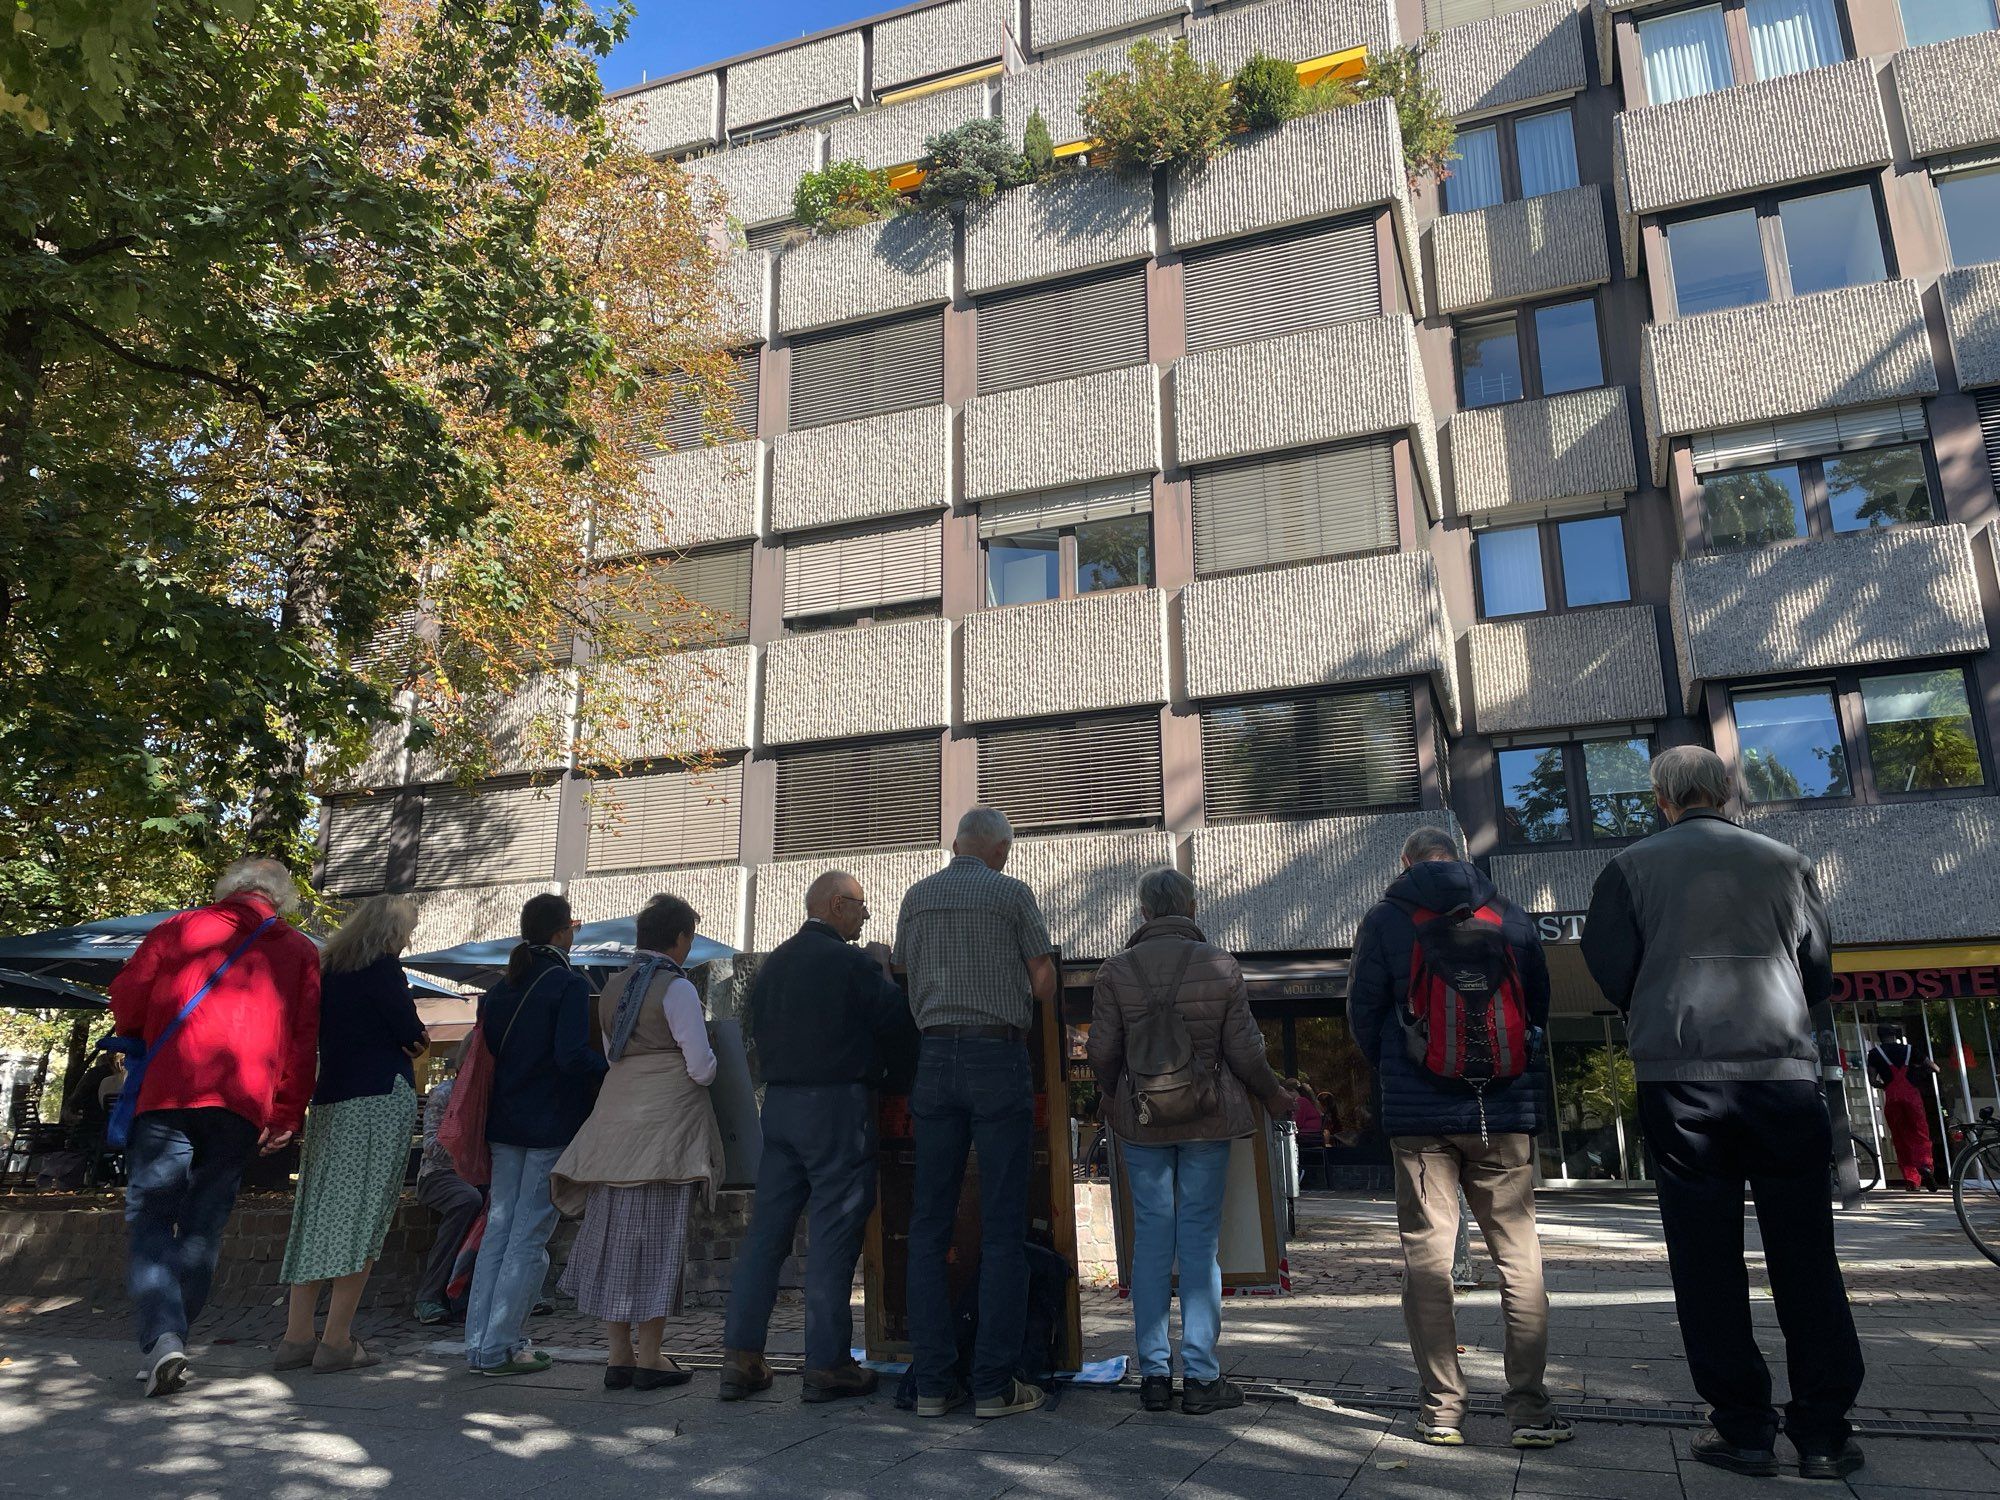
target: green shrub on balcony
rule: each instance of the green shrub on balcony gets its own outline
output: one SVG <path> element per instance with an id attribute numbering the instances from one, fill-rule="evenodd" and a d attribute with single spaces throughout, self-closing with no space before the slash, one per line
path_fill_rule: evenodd
<path id="1" fill-rule="evenodd" d="M 797 186 L 794 196 L 794 215 L 800 224 L 814 230 L 838 231 L 877 221 L 899 212 L 902 206 L 886 171 L 869 168 L 857 160 L 832 161 L 825 169 L 806 173 Z"/>
<path id="2" fill-rule="evenodd" d="M 1257 52 L 1252 53 L 1232 79 L 1232 94 L 1237 116 L 1247 129 L 1260 129 L 1275 126 L 1295 118 L 1305 109 L 1305 91 L 1299 81 L 1297 69 L 1292 63 Z"/>
<path id="3" fill-rule="evenodd" d="M 1234 123 L 1227 76 L 1219 67 L 1195 60 L 1183 38 L 1166 45 L 1146 38 L 1131 46 L 1126 72 L 1095 71 L 1087 80 L 1079 112 L 1087 132 L 1101 147 L 1093 153 L 1121 170 L 1134 172 L 1209 161 L 1224 151 Z"/>
<path id="4" fill-rule="evenodd" d="M 926 209 L 947 208 L 990 197 L 1027 180 L 1027 166 L 1023 153 L 1014 148 L 1000 119 L 974 119 L 926 140 L 920 167 L 925 175 L 916 195 L 919 206 Z"/>
<path id="5" fill-rule="evenodd" d="M 1024 130 L 1023 153 L 1025 179 L 1030 182 L 1039 182 L 1053 175 L 1058 168 L 1051 133 L 1040 109 L 1032 109 Z"/>
<path id="6" fill-rule="evenodd" d="M 1438 93 L 1425 77 L 1422 64 L 1430 43 L 1409 44 L 1369 58 L 1364 72 L 1355 79 L 1327 79 L 1304 91 L 1303 113 L 1312 113 L 1384 97 L 1394 100 L 1401 134 L 1406 172 L 1412 184 L 1425 176 L 1440 178 L 1448 175 L 1448 164 L 1458 158 L 1454 149 L 1457 130 Z"/>

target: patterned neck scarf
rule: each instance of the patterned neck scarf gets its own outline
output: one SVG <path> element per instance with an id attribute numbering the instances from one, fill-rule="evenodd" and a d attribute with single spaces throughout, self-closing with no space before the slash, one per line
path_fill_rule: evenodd
<path id="1" fill-rule="evenodd" d="M 663 967 L 675 977 L 685 977 L 685 970 L 670 958 L 647 950 L 640 950 L 616 1008 L 607 1049 L 607 1060 L 614 1063 L 620 1060 L 635 1028 L 654 977 Z"/>

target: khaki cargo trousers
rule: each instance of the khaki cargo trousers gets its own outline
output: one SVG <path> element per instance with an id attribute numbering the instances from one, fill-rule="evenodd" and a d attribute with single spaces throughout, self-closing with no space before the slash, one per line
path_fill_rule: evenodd
<path id="1" fill-rule="evenodd" d="M 1546 1387 L 1548 1308 L 1532 1195 L 1531 1136 L 1496 1133 L 1484 1144 L 1478 1135 L 1402 1136 L 1391 1139 L 1399 1225 L 1406 1266 L 1401 1305 L 1423 1394 L 1421 1418 L 1432 1426 L 1460 1427 L 1466 1415 L 1467 1389 L 1458 1354 L 1451 1275 L 1461 1186 L 1499 1274 L 1505 1333 L 1506 1415 L 1513 1426 L 1541 1425 L 1554 1415 Z"/>

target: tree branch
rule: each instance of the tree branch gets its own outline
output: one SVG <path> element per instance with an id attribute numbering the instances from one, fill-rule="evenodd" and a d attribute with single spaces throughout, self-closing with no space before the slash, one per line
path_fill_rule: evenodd
<path id="1" fill-rule="evenodd" d="M 58 308 L 52 310 L 56 317 L 119 358 L 139 368 L 209 384 L 239 398 L 253 402 L 266 417 L 277 415 L 268 395 L 253 382 L 190 365 L 168 361 L 126 346 L 66 309 Z"/>

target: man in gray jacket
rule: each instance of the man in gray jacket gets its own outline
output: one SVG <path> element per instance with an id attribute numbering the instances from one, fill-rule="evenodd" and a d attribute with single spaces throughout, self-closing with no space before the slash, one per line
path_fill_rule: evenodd
<path id="1" fill-rule="evenodd" d="M 1770 1374 L 1754 1338 L 1744 1257 L 1743 1202 L 1746 1180 L 1755 1201 L 1771 1287 L 1785 1341 L 1791 1394 L 1784 1421 L 1805 1478 L 1839 1478 L 1863 1466 L 1847 1417 L 1863 1381 L 1863 1363 L 1834 1245 L 1830 1186 L 1831 1126 L 1820 1082 L 1814 1010 L 1826 1007 L 1832 984 L 1827 912 L 1809 861 L 1797 851 L 1728 820 L 1731 780 L 1725 763 L 1708 749 L 1686 745 L 1665 751 L 1651 763 L 1652 786 L 1668 827 L 1623 850 L 1597 880 L 1586 923 L 1582 954 L 1603 993 L 1625 1014 L 1644 1134 L 1652 1151 L 1678 1315 L 1694 1385 L 1711 1407 L 1715 1431 L 1694 1441 L 1695 1458 L 1738 1473 L 1777 1474 Z"/>

